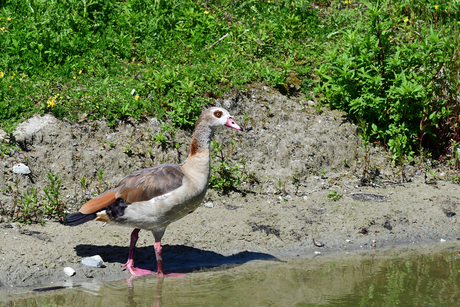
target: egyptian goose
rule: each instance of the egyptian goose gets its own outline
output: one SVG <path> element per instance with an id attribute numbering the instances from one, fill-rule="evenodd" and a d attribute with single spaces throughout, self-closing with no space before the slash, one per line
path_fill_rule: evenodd
<path id="1" fill-rule="evenodd" d="M 196 123 L 190 147 L 190 154 L 183 165 L 165 164 L 137 171 L 121 180 L 117 187 L 106 191 L 84 204 L 78 212 L 71 214 L 65 218 L 66 225 L 73 226 L 79 225 L 91 220 L 136 228 L 132 232 L 131 237 L 128 261 L 123 265 L 131 274 L 141 276 L 151 274 L 156 274 L 149 270 L 134 267 L 134 250 L 140 229 L 151 230 L 155 239 L 154 247 L 158 266 L 157 275 L 165 276 L 162 260 L 161 240 L 168 225 L 194 211 L 204 199 L 208 186 L 210 174 L 210 143 L 214 128 L 224 125 L 237 130 L 242 130 L 240 126 L 233 120 L 228 111 L 222 108 L 214 107 L 206 110 L 202 113 Z M 176 276 L 181 274 L 168 274 L 168 276 Z"/>

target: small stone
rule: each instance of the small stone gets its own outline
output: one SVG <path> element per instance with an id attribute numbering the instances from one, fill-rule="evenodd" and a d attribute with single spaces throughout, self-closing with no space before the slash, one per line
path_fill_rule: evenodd
<path id="1" fill-rule="evenodd" d="M 70 277 L 74 276 L 76 273 L 76 272 L 73 268 L 69 267 L 65 267 L 63 270 L 66 275 Z"/>
<path id="2" fill-rule="evenodd" d="M 446 242 L 446 240 L 442 238 L 441 237 L 440 242 Z"/>
<path id="3" fill-rule="evenodd" d="M 29 168 L 29 167 L 22 163 L 20 163 L 13 166 L 13 173 L 20 174 L 30 174 L 31 172 Z"/>
<path id="4" fill-rule="evenodd" d="M 209 208 L 213 208 L 214 206 L 212 202 L 206 202 L 204 205 L 204 207 Z"/>
<path id="5" fill-rule="evenodd" d="M 130 92 L 131 96 L 135 96 L 134 95 L 136 91 L 135 89 L 132 89 L 131 94 Z"/>
<path id="6" fill-rule="evenodd" d="M 315 251 L 315 253 L 314 251 L 315 255 L 320 255 L 322 253 L 319 251 Z"/>
<path id="7" fill-rule="evenodd" d="M 81 261 L 82 264 L 87 266 L 99 268 L 103 268 L 106 267 L 105 263 L 99 255 L 95 255 L 95 256 L 83 258 Z"/>

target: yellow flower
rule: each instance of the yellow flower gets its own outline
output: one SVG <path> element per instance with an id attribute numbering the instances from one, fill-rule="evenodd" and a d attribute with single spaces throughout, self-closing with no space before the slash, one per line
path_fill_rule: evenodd
<path id="1" fill-rule="evenodd" d="M 407 23 L 409 19 L 406 17 L 404 20 L 405 23 Z"/>
<path id="2" fill-rule="evenodd" d="M 73 78 L 74 79 L 76 79 L 75 75 Z"/>
<path id="3" fill-rule="evenodd" d="M 82 70 L 80 70 L 79 73 L 80 75 L 82 72 Z"/>
<path id="4" fill-rule="evenodd" d="M 206 15 L 209 14 L 209 11 L 204 11 L 205 16 Z"/>
<path id="5" fill-rule="evenodd" d="M 2 72 L 0 72 L 0 78 L 3 78 L 4 77 L 4 73 Z"/>
<path id="6" fill-rule="evenodd" d="M 435 5 L 435 9 L 437 10 L 439 6 L 440 5 Z"/>
<path id="7" fill-rule="evenodd" d="M 270 3 L 270 0 L 268 0 L 268 3 Z"/>
<path id="8" fill-rule="evenodd" d="M 136 95 L 135 98 L 136 102 L 139 98 L 139 95 Z"/>
<path id="9" fill-rule="evenodd" d="M 257 18 L 253 17 L 253 21 L 254 20 Z"/>
<path id="10" fill-rule="evenodd" d="M 11 17 L 10 19 L 8 16 L 7 21 L 11 21 Z"/>
<path id="11" fill-rule="evenodd" d="M 22 77 L 24 78 L 28 76 L 24 73 L 22 73 Z"/>
<path id="12" fill-rule="evenodd" d="M 48 101 L 47 102 L 47 107 L 54 107 L 55 103 L 55 99 L 54 101 L 53 97 L 50 97 Z"/>

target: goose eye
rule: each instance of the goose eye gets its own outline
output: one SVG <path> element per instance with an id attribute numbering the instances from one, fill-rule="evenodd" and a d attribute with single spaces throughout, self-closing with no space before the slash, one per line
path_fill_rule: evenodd
<path id="1" fill-rule="evenodd" d="M 222 112 L 220 111 L 215 111 L 214 114 L 215 117 L 220 118 L 222 116 Z"/>

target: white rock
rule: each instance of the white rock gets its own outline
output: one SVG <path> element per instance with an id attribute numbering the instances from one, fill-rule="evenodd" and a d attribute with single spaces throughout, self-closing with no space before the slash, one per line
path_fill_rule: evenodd
<path id="1" fill-rule="evenodd" d="M 99 255 L 95 255 L 95 256 L 83 258 L 81 261 L 82 264 L 88 266 L 93 267 L 102 268 L 106 267 L 105 263 Z"/>
<path id="2" fill-rule="evenodd" d="M 63 270 L 66 275 L 70 277 L 74 276 L 76 273 L 76 272 L 73 268 L 69 267 L 65 267 Z"/>
<path id="3" fill-rule="evenodd" d="M 203 205 L 207 208 L 213 208 L 214 206 L 212 202 L 207 202 Z"/>
<path id="4" fill-rule="evenodd" d="M 31 172 L 29 168 L 29 167 L 22 163 L 20 163 L 13 166 L 13 173 L 20 174 L 30 174 Z"/>
<path id="5" fill-rule="evenodd" d="M 135 89 L 132 89 L 131 94 L 131 96 L 135 96 L 134 95 L 136 91 Z"/>
<path id="6" fill-rule="evenodd" d="M 318 255 L 322 253 L 321 252 L 317 251 L 313 252 L 316 254 L 314 255 Z"/>
<path id="7" fill-rule="evenodd" d="M 441 237 L 440 242 L 446 242 L 446 240 L 442 238 Z"/>

